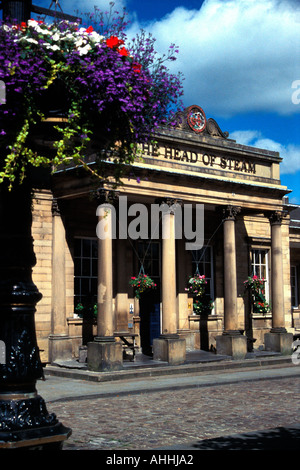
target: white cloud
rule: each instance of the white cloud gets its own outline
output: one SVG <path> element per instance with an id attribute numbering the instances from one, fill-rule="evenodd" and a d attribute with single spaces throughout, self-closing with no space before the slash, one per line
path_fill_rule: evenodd
<path id="1" fill-rule="evenodd" d="M 198 104 L 209 111 L 211 115 L 217 114 L 226 116 L 249 111 L 271 111 L 287 114 L 299 112 L 300 107 L 292 103 L 292 82 L 300 77 L 299 47 L 300 41 L 300 16 L 299 3 L 293 0 L 206 0 L 199 10 L 189 10 L 183 7 L 176 8 L 172 13 L 157 21 L 142 26 L 137 20 L 132 26 L 128 34 L 133 33 L 143 27 L 157 39 L 157 48 L 164 53 L 172 42 L 179 46 L 180 52 L 178 60 L 170 66 L 182 71 L 185 76 L 185 104 Z"/>
<path id="2" fill-rule="evenodd" d="M 263 149 L 279 152 L 280 156 L 283 160 L 281 164 L 281 174 L 294 174 L 300 170 L 300 146 L 289 144 L 285 146 L 280 143 L 268 138 L 266 138 L 262 135 L 260 131 L 254 130 L 246 130 L 241 131 L 236 131 L 230 134 L 230 138 L 235 140 L 240 144 L 252 146 Z"/>

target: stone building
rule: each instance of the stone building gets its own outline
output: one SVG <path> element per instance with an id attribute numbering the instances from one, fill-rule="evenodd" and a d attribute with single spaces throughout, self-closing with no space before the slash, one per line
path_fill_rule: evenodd
<path id="1" fill-rule="evenodd" d="M 172 363 L 183 362 L 187 350 L 216 348 L 217 352 L 241 358 L 253 347 L 290 353 L 294 334 L 300 326 L 299 314 L 298 275 L 300 259 L 300 227 L 297 207 L 288 204 L 289 189 L 280 183 L 280 155 L 275 152 L 241 145 L 221 130 L 213 119 L 207 119 L 202 109 L 193 105 L 183 112 L 181 124 L 175 129 L 164 128 L 159 131 L 155 143 L 141 146 L 142 158 L 129 169 L 113 198 L 115 211 L 96 211 L 103 201 L 96 197 L 104 194 L 110 203 L 111 191 L 94 187 L 87 173 L 75 168 L 58 171 L 53 175 L 51 187 L 37 188 L 34 195 L 32 232 L 37 262 L 33 270 L 33 280 L 43 295 L 36 312 L 36 328 L 42 361 L 47 362 L 79 356 L 80 346 L 88 344 L 91 368 L 98 370 L 104 362 L 114 369 L 122 366 L 122 345 L 133 340 L 141 352 Z M 193 307 L 193 299 L 186 290 L 188 278 L 196 273 L 206 276 L 206 296 L 214 304 L 209 314 L 197 314 Z M 271 309 L 263 313 L 255 308 L 252 297 L 243 284 L 251 274 L 264 279 L 264 296 Z M 142 270 L 156 282 L 157 288 L 146 293 L 138 302 L 128 281 Z M 182 225 L 186 230 L 180 237 L 176 231 L 175 205 L 193 216 L 193 228 Z M 111 240 L 97 238 L 96 227 L 104 218 L 106 223 L 116 222 L 118 235 Z M 151 207 L 164 203 L 171 209 L 161 215 L 158 229 L 151 241 Z M 148 217 L 148 237 L 130 237 L 130 230 L 141 231 L 143 227 L 138 226 L 141 205 L 145 210 L 144 220 Z M 88 304 L 92 307 L 98 304 L 98 314 L 78 315 L 78 304 Z M 203 244 L 193 244 L 192 235 L 200 232 L 203 226 Z M 161 226 L 164 218 L 168 218 L 170 233 L 164 238 Z M 108 156 L 106 162 L 108 170 L 113 165 Z M 203 225 L 198 221 L 203 215 Z M 90 165 L 94 164 L 91 154 Z"/>

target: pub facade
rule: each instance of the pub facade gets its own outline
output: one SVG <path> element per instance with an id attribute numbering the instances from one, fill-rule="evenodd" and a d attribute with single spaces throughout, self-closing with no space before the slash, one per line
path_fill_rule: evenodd
<path id="1" fill-rule="evenodd" d="M 160 128 L 154 142 L 140 146 L 141 156 L 122 178 L 122 184 L 114 192 L 109 185 L 95 186 L 81 168 L 70 168 L 56 171 L 52 178 L 51 187 L 36 188 L 34 195 L 32 233 L 37 263 L 33 269 L 33 279 L 43 296 L 36 310 L 36 330 L 42 361 L 46 363 L 80 357 L 81 351 L 86 350 L 88 367 L 92 370 L 118 369 L 135 350 L 155 359 L 178 365 L 185 361 L 186 351 L 204 350 L 241 358 L 254 348 L 285 353 L 291 353 L 293 338 L 299 328 L 298 273 L 300 258 L 300 238 L 298 208 L 288 203 L 289 189 L 280 183 L 280 155 L 272 151 L 241 145 L 220 129 L 214 119 L 208 119 L 200 106 L 191 106 L 182 113 L 181 122 L 176 128 Z M 197 310 L 197 296 L 188 290 L 189 278 L 205 276 L 203 296 L 209 309 Z M 156 285 L 137 298 L 129 280 L 141 273 L 149 276 Z M 258 299 L 249 286 L 250 280 L 261 280 Z M 105 163 L 108 169 L 113 168 L 113 157 L 107 156 Z M 102 236 L 97 229 L 107 231 L 114 236 Z M 89 158 L 91 168 L 94 164 L 92 153 Z"/>

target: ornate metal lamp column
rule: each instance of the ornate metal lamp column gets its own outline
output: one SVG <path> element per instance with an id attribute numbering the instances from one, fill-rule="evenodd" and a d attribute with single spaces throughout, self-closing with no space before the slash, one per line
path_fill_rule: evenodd
<path id="1" fill-rule="evenodd" d="M 240 207 L 228 206 L 223 209 L 224 225 L 224 333 L 216 338 L 217 353 L 231 356 L 235 359 L 240 359 L 244 358 L 247 352 L 247 341 L 245 336 L 242 336 L 238 329 L 237 314 L 237 286 L 236 263 L 235 219 L 237 215 L 240 211 Z"/>
<path id="2" fill-rule="evenodd" d="M 267 350 L 271 350 L 285 354 L 291 354 L 292 351 L 293 333 L 288 333 L 285 327 L 284 312 L 283 266 L 282 243 L 282 220 L 285 214 L 281 211 L 274 211 L 269 217 L 271 228 L 271 295 L 272 317 L 272 327 L 269 333 L 265 334 L 265 347 Z"/>
<path id="3" fill-rule="evenodd" d="M 31 18 L 32 5 L 32 1 L 30 0 L 22 0 L 24 1 L 16 0 L 5 0 L 1 3 L 3 3 L 3 17 L 6 21 L 7 18 L 13 19 L 17 19 L 21 21 L 26 21 Z"/>
<path id="4" fill-rule="evenodd" d="M 71 430 L 66 428 L 57 420 L 55 415 L 48 413 L 43 398 L 37 394 L 36 385 L 36 380 L 44 377 L 36 339 L 34 314 L 36 305 L 42 296 L 32 281 L 32 267 L 35 263 L 31 233 L 31 192 L 30 185 L 24 184 L 16 187 L 10 192 L 2 185 L 0 189 L 0 217 L 1 221 L 0 236 L 0 343 L 5 345 L 5 360 L 0 363 L 0 448 L 35 447 L 33 448 L 61 447 L 62 442 L 71 434 Z"/>

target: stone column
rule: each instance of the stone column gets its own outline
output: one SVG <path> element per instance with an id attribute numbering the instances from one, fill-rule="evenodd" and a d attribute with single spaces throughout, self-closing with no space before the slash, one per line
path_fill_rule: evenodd
<path id="1" fill-rule="evenodd" d="M 49 358 L 51 363 L 60 360 L 72 359 L 72 341 L 68 333 L 68 327 L 66 319 L 66 284 L 65 261 L 65 251 L 66 235 L 64 225 L 59 208 L 58 201 L 54 198 L 52 205 L 52 213 L 53 217 L 52 226 L 53 231 L 52 250 L 52 303 L 51 326 L 51 333 L 49 336 Z"/>
<path id="2" fill-rule="evenodd" d="M 175 199 L 170 199 L 166 200 L 161 200 L 162 216 L 162 332 L 161 337 L 153 340 L 153 358 L 157 360 L 167 361 L 168 363 L 177 364 L 184 362 L 186 350 L 185 339 L 179 339 L 177 332 L 177 303 L 176 280 L 176 260 L 175 237 L 175 212 L 178 208 L 179 201 Z"/>
<path id="3" fill-rule="evenodd" d="M 237 286 L 236 263 L 235 219 L 237 215 L 240 211 L 240 207 L 228 206 L 223 211 L 224 229 L 224 330 L 222 336 L 218 336 L 216 339 L 217 353 L 231 356 L 235 359 L 240 359 L 244 358 L 247 352 L 247 341 L 246 337 L 242 335 L 238 329 L 237 304 Z"/>
<path id="4" fill-rule="evenodd" d="M 271 228 L 271 297 L 272 319 L 272 327 L 269 333 L 265 334 L 265 349 L 283 353 L 284 354 L 291 354 L 292 351 L 293 333 L 288 333 L 285 327 L 284 308 L 283 268 L 282 239 L 282 220 L 284 216 L 284 213 L 280 211 L 274 211 L 269 217 Z"/>
<path id="5" fill-rule="evenodd" d="M 114 207 L 110 204 L 111 200 L 109 199 L 110 193 L 104 189 L 99 192 L 99 205 L 97 209 L 98 224 L 100 228 L 97 232 L 98 238 L 98 290 L 97 295 L 98 299 L 97 334 L 93 342 L 88 343 L 87 361 L 89 370 L 97 371 L 116 370 L 122 368 L 122 347 L 121 343 L 115 341 L 114 332 L 113 301 L 113 275 L 112 244 L 113 232 L 112 228 Z"/>

